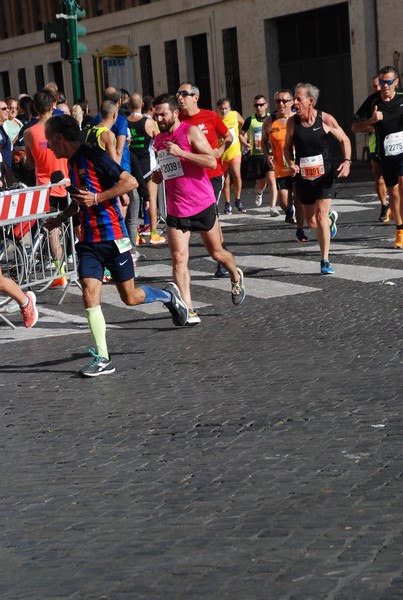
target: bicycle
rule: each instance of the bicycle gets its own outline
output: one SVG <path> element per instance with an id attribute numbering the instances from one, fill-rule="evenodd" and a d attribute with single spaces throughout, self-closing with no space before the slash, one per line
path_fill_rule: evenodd
<path id="1" fill-rule="evenodd" d="M 26 221 L 15 225 L 11 225 L 1 228 L 0 251 L 0 267 L 5 275 L 38 294 L 45 292 L 51 285 L 53 281 L 62 275 L 61 270 L 66 260 L 65 249 L 63 259 L 58 261 L 53 261 L 49 232 L 41 226 L 39 221 Z M 64 240 L 68 229 L 68 224 L 63 224 L 61 233 Z M 8 297 L 0 298 L 0 307 L 9 302 Z"/>

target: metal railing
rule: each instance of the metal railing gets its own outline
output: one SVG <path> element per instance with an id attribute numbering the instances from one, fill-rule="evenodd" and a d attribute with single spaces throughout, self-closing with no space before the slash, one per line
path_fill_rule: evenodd
<path id="1" fill-rule="evenodd" d="M 77 266 L 74 244 L 75 237 L 72 219 L 50 233 L 42 226 L 44 221 L 51 216 L 48 198 L 49 190 L 55 185 L 50 185 L 0 192 L 0 266 L 3 274 L 15 280 L 23 290 L 31 290 L 39 294 L 49 289 L 56 280 L 62 278 L 66 278 L 66 285 L 62 287 L 63 293 L 58 303 L 62 303 L 69 287 L 73 282 L 78 283 Z M 0 308 L 4 307 L 12 301 L 10 297 L 0 293 Z M 0 313 L 0 318 L 10 326 L 15 327 L 7 317 L 4 311 Z"/>

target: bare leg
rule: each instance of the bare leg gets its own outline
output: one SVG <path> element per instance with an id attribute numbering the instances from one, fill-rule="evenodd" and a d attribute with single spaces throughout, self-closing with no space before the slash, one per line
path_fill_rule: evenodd
<path id="1" fill-rule="evenodd" d="M 241 162 L 232 162 L 229 166 L 230 175 L 234 186 L 235 199 L 240 199 L 242 190 L 241 166 Z"/>
<path id="2" fill-rule="evenodd" d="M 167 229 L 169 249 L 170 249 L 172 259 L 173 279 L 180 291 L 181 296 L 189 308 L 193 308 L 191 297 L 190 284 L 191 279 L 188 266 L 189 256 L 189 245 L 191 233 L 182 231 L 174 228 L 168 227 Z"/>
<path id="3" fill-rule="evenodd" d="M 223 265 L 228 271 L 230 273 L 231 281 L 234 282 L 238 281 L 239 275 L 233 255 L 227 250 L 223 248 L 220 236 L 219 223 L 217 219 L 212 229 L 208 231 L 201 231 L 200 234 L 208 252 L 213 259 Z"/>
<path id="4" fill-rule="evenodd" d="M 0 268 L 0 292 L 3 292 L 14 300 L 21 306 L 27 302 L 27 297 L 15 281 L 3 275 Z"/>
<path id="5" fill-rule="evenodd" d="M 305 216 L 307 221 L 308 227 L 317 229 L 317 236 L 321 251 L 321 258 L 327 260 L 329 259 L 330 239 L 330 226 L 331 222 L 329 216 L 329 212 L 331 205 L 331 199 L 322 199 L 311 205 L 303 205 Z"/>
<path id="6" fill-rule="evenodd" d="M 269 192 L 269 204 L 270 208 L 274 208 L 276 206 L 277 198 L 277 188 L 274 171 L 269 171 L 267 172 L 265 181 L 266 181 Z"/>
<path id="7" fill-rule="evenodd" d="M 157 231 L 158 210 L 157 206 L 158 184 L 154 183 L 153 181 L 149 180 L 147 183 L 147 187 L 149 194 L 149 206 L 150 228 L 151 231 Z"/>

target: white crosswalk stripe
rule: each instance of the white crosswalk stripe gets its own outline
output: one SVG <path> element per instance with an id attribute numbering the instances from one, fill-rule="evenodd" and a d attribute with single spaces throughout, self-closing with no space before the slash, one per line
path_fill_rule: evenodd
<path id="1" fill-rule="evenodd" d="M 242 267 L 272 269 L 288 273 L 305 274 L 315 274 L 320 275 L 320 262 L 311 260 L 302 260 L 285 257 L 281 257 L 269 255 L 255 255 L 247 256 L 237 257 L 237 263 Z M 332 277 L 358 282 L 365 283 L 378 282 L 387 279 L 398 279 L 403 277 L 403 271 L 396 269 L 391 269 L 358 265 L 349 265 L 338 263 L 332 260 L 332 265 L 335 271 Z"/>
<path id="2" fill-rule="evenodd" d="M 254 254 L 236 257 L 237 264 L 245 270 L 245 284 L 247 291 L 247 297 L 266 300 L 304 293 L 320 292 L 329 278 L 320 277 L 319 247 L 317 243 L 301 244 L 295 243 L 287 251 L 287 255 Z M 396 268 L 385 268 L 384 260 L 403 261 L 403 253 L 392 249 L 394 228 L 385 226 L 385 248 L 370 248 L 370 241 L 363 238 L 362 245 L 333 242 L 331 249 L 331 261 L 335 271 L 331 279 L 352 281 L 365 284 L 396 280 L 403 277 L 403 271 Z M 0 344 L 44 337 L 53 337 L 84 333 L 88 336 L 88 325 L 83 311 L 81 315 L 68 314 L 60 310 L 53 310 L 39 304 L 40 320 L 35 328 L 28 330 L 21 326 L 14 330 L 4 327 L 0 339 Z M 194 270 L 190 262 L 194 308 L 198 309 L 212 305 L 198 299 L 199 289 L 204 288 L 221 292 L 228 295 L 213 299 L 215 303 L 227 302 L 231 306 L 229 279 L 218 279 L 214 277 L 215 263 L 206 255 L 206 270 Z M 170 320 L 170 314 L 160 302 L 132 307 L 128 307 L 123 304 L 114 285 L 110 284 L 102 287 L 102 303 L 133 311 L 141 317 L 159 315 L 165 315 Z M 163 288 L 172 278 L 172 268 L 169 260 L 163 263 L 142 262 L 137 265 L 141 278 L 137 285 L 147 285 L 149 279 L 152 286 Z M 223 226 L 238 225 L 264 220 L 274 225 L 278 224 L 284 226 L 284 214 L 277 218 L 269 218 L 269 207 L 251 208 L 246 215 L 235 213 L 230 216 L 220 218 Z M 371 210 L 378 200 L 363 203 L 352 200 L 337 199 L 332 204 L 339 213 Z M 382 259 L 383 267 L 344 263 L 339 261 L 345 257 Z M 309 278 L 306 285 L 283 281 L 283 274 L 318 275 L 315 279 Z M 67 293 L 81 297 L 81 290 L 72 284 Z M 248 276 L 248 269 L 261 271 L 258 276 Z M 290 226 L 290 236 L 294 236 L 294 229 Z M 20 322 L 18 318 L 11 318 L 16 324 Z"/>
<path id="3" fill-rule="evenodd" d="M 38 323 L 32 329 L 27 329 L 22 325 L 22 321 L 19 317 L 14 319 L 12 315 L 6 315 L 17 327 L 15 330 L 5 326 L 0 337 L 0 344 L 2 344 L 19 341 L 32 340 L 48 337 L 54 337 L 67 336 L 73 334 L 80 334 L 84 333 L 88 336 L 88 324 L 87 320 L 84 316 L 71 314 L 51 309 L 37 303 L 39 315 Z M 114 325 L 107 325 L 107 329 L 120 328 Z"/>

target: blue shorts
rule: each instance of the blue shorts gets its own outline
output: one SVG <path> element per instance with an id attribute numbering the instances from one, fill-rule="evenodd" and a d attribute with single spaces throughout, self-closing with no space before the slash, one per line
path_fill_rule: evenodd
<path id="1" fill-rule="evenodd" d="M 88 278 L 97 279 L 102 282 L 103 280 L 104 269 L 107 268 L 110 272 L 114 281 L 121 282 L 129 280 L 134 277 L 134 271 L 132 257 L 130 251 L 120 253 L 114 241 L 109 241 L 105 242 L 77 242 L 76 249 L 79 261 L 78 268 L 79 279 Z"/>
<path id="2" fill-rule="evenodd" d="M 391 156 L 380 159 L 380 167 L 385 183 L 387 187 L 393 187 L 398 184 L 398 180 L 399 176 L 403 176 L 403 153 L 395 156 Z"/>

